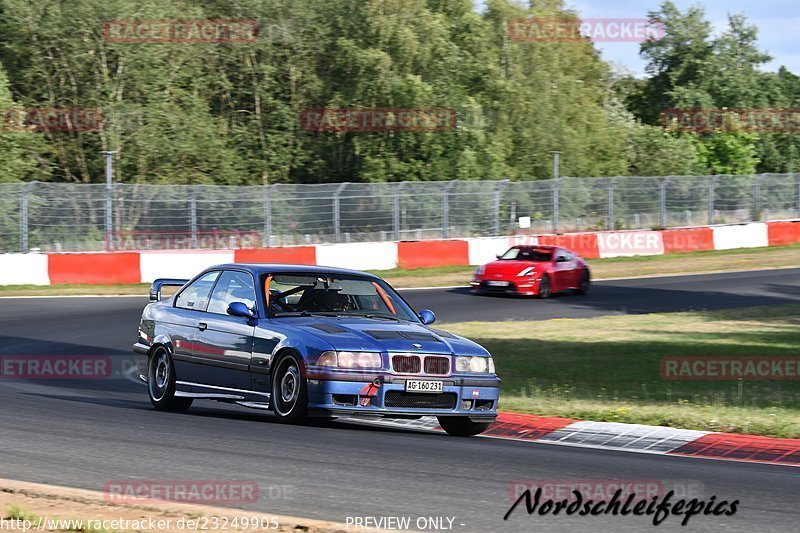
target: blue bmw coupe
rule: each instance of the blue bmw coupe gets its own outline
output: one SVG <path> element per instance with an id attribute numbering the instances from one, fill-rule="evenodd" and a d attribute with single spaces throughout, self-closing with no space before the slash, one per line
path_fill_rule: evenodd
<path id="1" fill-rule="evenodd" d="M 496 417 L 500 382 L 491 356 L 484 348 L 468 339 L 429 327 L 436 318 L 428 309 L 417 313 L 387 282 L 372 274 L 336 268 L 269 264 L 227 264 L 209 268 L 191 280 L 157 279 L 150 290 L 151 303 L 144 308 L 134 349 L 142 381 L 146 381 L 150 399 L 156 409 L 186 411 L 197 398 L 272 410 L 279 421 L 300 422 L 309 416 L 413 418 L 436 416 L 442 428 L 452 435 L 467 436 L 482 433 Z M 172 297 L 161 299 L 163 286 L 180 286 Z"/>

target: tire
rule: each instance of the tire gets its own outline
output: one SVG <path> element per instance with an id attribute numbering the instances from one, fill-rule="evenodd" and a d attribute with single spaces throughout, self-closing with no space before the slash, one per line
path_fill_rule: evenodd
<path id="1" fill-rule="evenodd" d="M 552 292 L 551 280 L 548 275 L 544 275 L 541 279 L 539 283 L 539 287 L 537 292 L 537 296 L 541 299 L 547 299 L 551 296 Z"/>
<path id="2" fill-rule="evenodd" d="M 152 404 L 157 410 L 174 411 L 184 411 L 190 408 L 192 404 L 192 398 L 175 397 L 176 383 L 174 365 L 167 349 L 163 347 L 157 347 L 152 353 L 148 362 L 147 384 L 149 397 Z"/>
<path id="3" fill-rule="evenodd" d="M 308 415 L 308 393 L 306 380 L 302 376 L 301 370 L 302 366 L 297 356 L 290 354 L 278 360 L 272 375 L 272 386 L 271 403 L 272 409 L 277 419 L 282 422 L 297 423 L 304 421 Z"/>
<path id="4" fill-rule="evenodd" d="M 584 269 L 581 274 L 581 276 L 578 288 L 574 290 L 577 294 L 584 295 L 588 293 L 590 289 L 591 282 L 591 278 L 590 273 L 588 269 Z"/>
<path id="5" fill-rule="evenodd" d="M 491 422 L 475 422 L 465 416 L 445 417 L 437 417 L 440 426 L 450 435 L 455 436 L 460 436 L 464 437 L 477 435 L 485 431 L 491 424 Z"/>

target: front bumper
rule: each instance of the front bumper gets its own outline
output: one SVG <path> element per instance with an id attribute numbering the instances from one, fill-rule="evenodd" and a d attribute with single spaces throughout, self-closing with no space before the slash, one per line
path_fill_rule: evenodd
<path id="1" fill-rule="evenodd" d="M 131 347 L 135 355 L 134 357 L 138 372 L 140 377 L 144 380 L 147 373 L 148 358 L 150 346 L 141 342 L 137 342 Z"/>
<path id="2" fill-rule="evenodd" d="M 486 377 L 454 377 L 408 376 L 400 377 L 389 374 L 351 376 L 346 375 L 336 376 L 326 375 L 324 379 L 315 379 L 310 375 L 308 380 L 309 410 L 314 414 L 368 418 L 376 417 L 466 416 L 475 421 L 492 421 L 496 419 L 500 380 L 496 376 Z M 406 379 L 443 382 L 443 391 L 439 393 L 414 393 L 405 391 Z M 362 395 L 366 387 L 377 379 L 379 383 L 366 405 L 362 405 L 366 397 Z"/>
<path id="3" fill-rule="evenodd" d="M 527 277 L 523 277 L 512 280 L 496 279 L 489 280 L 476 278 L 470 282 L 473 292 L 481 294 L 502 294 L 525 295 L 538 295 L 540 278 Z M 496 285 L 497 282 L 505 283 L 508 285 Z"/>

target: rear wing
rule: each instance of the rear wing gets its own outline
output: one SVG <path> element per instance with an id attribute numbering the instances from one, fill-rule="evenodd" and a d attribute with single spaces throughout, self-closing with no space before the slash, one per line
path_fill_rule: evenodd
<path id="1" fill-rule="evenodd" d="M 181 287 L 191 280 L 185 279 L 164 278 L 160 278 L 153 281 L 150 290 L 150 301 L 159 301 L 161 298 L 161 289 L 165 286 L 174 286 Z"/>

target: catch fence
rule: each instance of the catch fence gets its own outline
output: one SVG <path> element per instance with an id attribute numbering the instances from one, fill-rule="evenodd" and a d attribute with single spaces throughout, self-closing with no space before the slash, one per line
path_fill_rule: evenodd
<path id="1" fill-rule="evenodd" d="M 0 252 L 133 250 L 197 248 L 222 249 L 326 243 L 413 240 L 589 230 L 661 228 L 795 218 L 800 218 L 800 174 L 764 174 L 760 175 L 583 178 L 531 181 L 471 181 L 309 184 L 277 184 L 266 186 L 154 185 L 118 183 L 109 188 L 102 184 L 22 183 L 0 184 Z"/>

